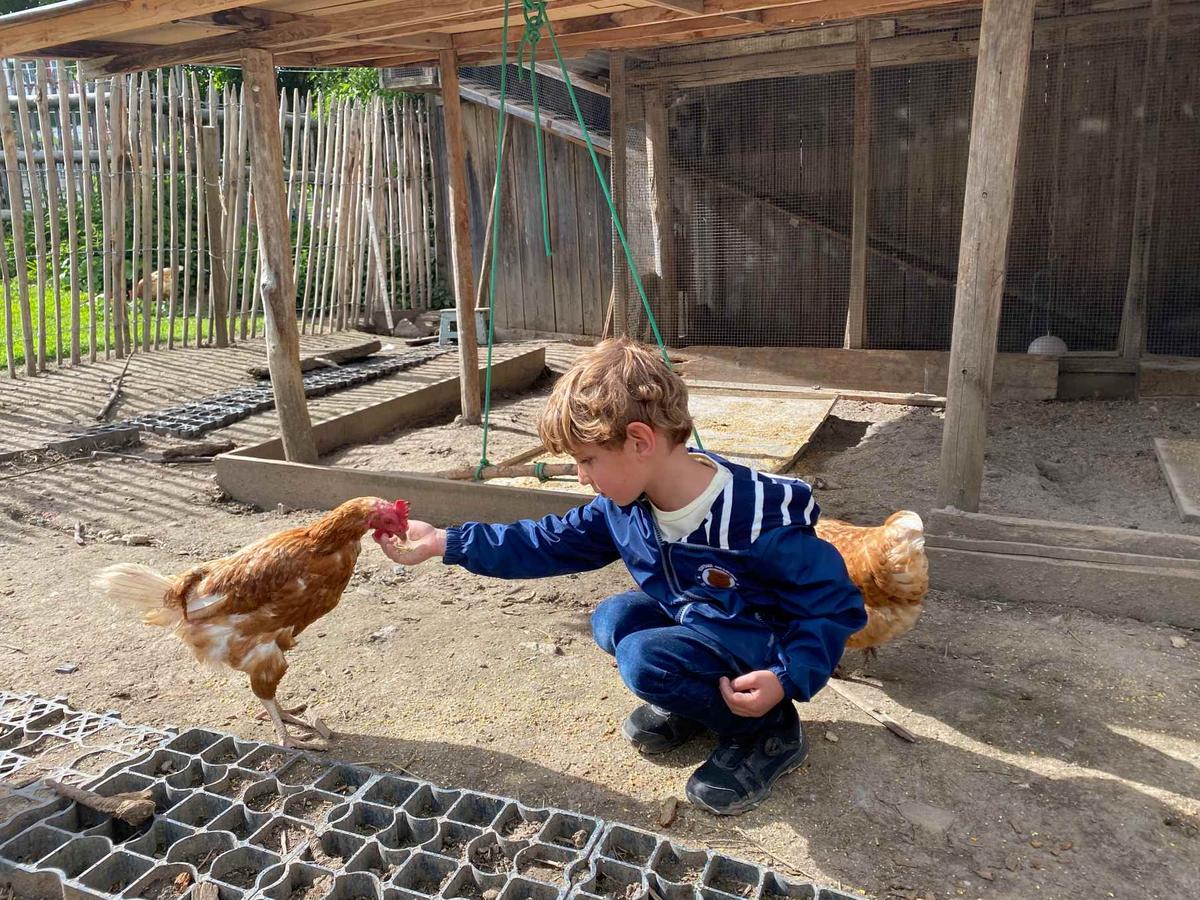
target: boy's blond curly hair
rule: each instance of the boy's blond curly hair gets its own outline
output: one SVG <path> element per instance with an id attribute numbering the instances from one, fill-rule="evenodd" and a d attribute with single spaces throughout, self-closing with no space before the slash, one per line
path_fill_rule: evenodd
<path id="1" fill-rule="evenodd" d="M 646 423 L 677 445 L 686 442 L 693 429 L 686 385 L 654 349 L 621 336 L 604 341 L 580 357 L 555 385 L 539 423 L 539 434 L 548 451 L 555 454 L 570 454 L 586 445 L 610 448 L 624 444 L 629 424 L 636 422 Z"/>

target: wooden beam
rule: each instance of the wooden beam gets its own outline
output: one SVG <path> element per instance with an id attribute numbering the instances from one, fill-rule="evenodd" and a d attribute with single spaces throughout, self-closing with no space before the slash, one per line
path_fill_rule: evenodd
<path id="1" fill-rule="evenodd" d="M 695 16 L 703 15 L 705 10 L 705 4 L 704 0 L 650 0 L 652 5 L 677 12 Z"/>
<path id="2" fill-rule="evenodd" d="M 1137 157 L 1138 164 L 1133 216 L 1129 268 L 1120 329 L 1122 356 L 1127 359 L 1138 359 L 1144 351 L 1150 259 L 1156 197 L 1159 150 L 1159 135 L 1161 128 L 1168 27 L 1168 0 L 1152 0 L 1152 17 L 1147 28 L 1147 50 L 1141 89 L 1140 107 L 1144 112 L 1137 130 Z"/>
<path id="3" fill-rule="evenodd" d="M 265 46 L 271 46 L 320 36 L 329 33 L 334 27 L 329 21 L 313 18 L 303 18 L 280 25 L 162 46 L 148 52 L 123 54 L 92 60 L 81 65 L 84 76 L 90 78 L 207 60 L 214 55 Z"/>
<path id="4" fill-rule="evenodd" d="M 852 204 L 851 265 L 849 298 L 844 343 L 845 349 L 862 349 L 865 345 L 865 318 L 868 226 L 869 222 L 871 116 L 872 107 L 869 22 L 861 19 L 857 24 L 854 119 L 854 140 L 852 170 L 853 199 Z"/>
<path id="5" fill-rule="evenodd" d="M 983 474 L 988 408 L 990 402 L 1013 203 L 1016 162 L 1031 50 L 1034 0 L 985 0 L 981 27 L 963 216 L 942 452 L 939 497 L 941 505 L 974 512 L 978 510 Z"/>
<path id="6" fill-rule="evenodd" d="M 282 146 L 278 119 L 279 107 L 273 58 L 268 51 L 247 48 L 242 54 L 244 93 L 250 136 L 251 172 L 260 243 L 261 289 L 266 323 L 265 333 L 272 386 L 277 408 L 285 457 L 288 461 L 315 463 L 318 459 L 301 373 L 291 250 L 289 245 L 290 225 L 284 192 Z"/>
<path id="7" fill-rule="evenodd" d="M 0 57 L 14 57 L 48 46 L 98 37 L 105 37 L 134 28 L 141 29 L 170 22 L 186 16 L 194 16 L 242 6 L 246 0 L 75 0 L 31 9 L 5 16 L 0 22 Z"/>
<path id="8" fill-rule="evenodd" d="M 474 303 L 472 252 L 464 140 L 457 57 L 453 49 L 441 52 L 439 60 L 443 103 L 443 118 L 448 161 L 452 264 L 455 285 L 460 366 L 461 411 L 464 424 L 476 425 L 482 421 L 482 409 Z"/>
<path id="9" fill-rule="evenodd" d="M 670 153 L 666 87 L 658 85 L 645 89 L 644 100 L 647 169 L 651 187 L 651 212 L 653 252 L 660 281 L 656 292 L 652 292 L 651 299 L 656 294 L 660 302 L 654 312 L 659 319 L 658 328 L 667 346 L 678 345 L 678 298 L 676 260 L 676 246 L 671 186 L 672 168 Z"/>
<path id="10" fill-rule="evenodd" d="M 226 217 L 222 201 L 219 176 L 220 154 L 218 147 L 218 127 L 210 125 L 201 128 L 200 158 L 205 190 L 205 198 L 209 237 L 209 251 L 214 292 L 213 305 L 215 343 L 218 348 L 225 348 L 229 345 L 228 312 L 228 289 L 229 279 L 225 239 Z"/>

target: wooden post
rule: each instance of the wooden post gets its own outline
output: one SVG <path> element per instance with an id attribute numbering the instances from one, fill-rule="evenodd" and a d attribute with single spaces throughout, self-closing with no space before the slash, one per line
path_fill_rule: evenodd
<path id="1" fill-rule="evenodd" d="M 194 146 L 192 120 L 193 112 L 192 97 L 186 76 L 179 70 L 180 83 L 181 121 L 181 133 L 180 137 L 184 191 L 184 215 L 183 280 L 181 292 L 182 344 L 186 349 L 189 341 L 192 260 L 191 247 L 193 233 L 192 220 L 193 208 L 191 166 L 192 150 Z M 197 335 L 197 347 L 199 344 L 199 335 Z"/>
<path id="2" fill-rule="evenodd" d="M 47 355 L 46 322 L 46 223 L 43 209 L 42 190 L 37 172 L 26 90 L 18 72 L 15 92 L 18 118 L 26 162 L 26 169 L 35 241 L 37 290 L 36 297 L 38 317 L 37 330 L 37 371 L 45 371 Z M 27 356 L 34 351 L 31 343 L 26 348 Z M 15 197 L 22 197 L 19 190 Z"/>
<path id="3" fill-rule="evenodd" d="M 225 247 L 225 231 L 218 171 L 218 128 L 210 125 L 202 128 L 200 155 L 204 182 L 209 244 L 213 281 L 213 319 L 216 346 L 221 349 L 229 345 L 229 334 L 227 304 L 229 279 Z"/>
<path id="4" fill-rule="evenodd" d="M 110 184 L 109 194 L 110 220 L 106 225 L 105 237 L 106 251 L 111 262 L 111 295 L 105 298 L 111 310 L 114 349 L 117 358 L 123 358 L 127 352 L 132 352 L 132 347 L 127 346 L 126 330 L 125 225 L 125 152 L 126 136 L 122 128 L 126 89 L 125 77 L 119 76 L 112 79 L 112 95 L 110 100 L 107 133 L 109 141 L 109 160 L 108 173 Z"/>
<path id="5" fill-rule="evenodd" d="M 844 347 L 848 349 L 862 349 L 865 345 L 865 320 L 867 249 L 869 214 L 871 117 L 872 107 L 870 49 L 870 20 L 860 20 L 857 24 L 857 40 L 855 86 L 853 170 L 853 208 L 851 246 L 851 270 Z"/>
<path id="6" fill-rule="evenodd" d="M 676 245 L 672 207 L 671 166 L 665 89 L 657 84 L 645 90 L 644 101 L 647 159 L 652 195 L 652 229 L 654 245 L 654 255 L 660 280 L 657 293 L 659 302 L 653 311 L 658 320 L 659 331 L 668 347 L 677 345 L 679 332 L 678 299 L 676 272 Z"/>
<path id="7" fill-rule="evenodd" d="M 1164 89 L 1164 74 L 1167 51 L 1168 19 L 1168 0 L 1152 0 L 1150 20 L 1147 25 L 1147 53 L 1141 89 L 1140 107 L 1144 112 L 1137 134 L 1137 156 L 1138 164 L 1133 217 L 1129 270 L 1121 322 L 1121 352 L 1124 359 L 1137 360 L 1144 350 L 1150 258 L 1156 196 L 1159 147 Z"/>
<path id="8" fill-rule="evenodd" d="M 81 360 L 79 261 L 78 231 L 76 213 L 76 183 L 73 169 L 74 145 L 70 111 L 69 87 L 65 61 L 58 61 L 56 68 L 58 103 L 64 161 L 65 189 L 69 253 L 68 258 L 71 312 L 70 358 L 73 365 L 78 365 Z M 86 118 L 87 112 L 86 96 L 81 91 L 80 102 L 80 118 Z M 81 166 L 88 167 L 90 163 L 85 145 Z M 58 354 L 61 360 L 62 350 L 61 346 Z"/>
<path id="9" fill-rule="evenodd" d="M 503 171 L 499 175 L 501 186 L 498 192 L 493 185 L 485 230 L 479 279 L 477 284 L 475 303 L 476 308 L 483 308 L 487 302 L 490 277 L 493 242 L 497 240 L 494 229 L 496 205 L 503 191 Z M 503 126 L 503 133 L 501 137 L 501 156 L 507 157 L 511 141 L 511 118 L 506 116 Z M 496 165 L 500 165 L 499 158 Z"/>
<path id="10" fill-rule="evenodd" d="M 624 223 L 625 217 L 627 186 L 627 138 L 626 134 L 627 116 L 626 99 L 625 56 L 621 53 L 610 53 L 610 123 L 611 145 L 610 171 L 612 196 L 617 213 Z M 608 336 L 610 320 L 616 335 L 627 334 L 626 286 L 628 275 L 624 252 L 614 225 L 611 229 L 612 261 L 612 285 L 609 310 L 611 318 L 607 315 L 603 331 L 604 336 Z"/>
<path id="11" fill-rule="evenodd" d="M 16 137 L 9 102 L 9 88 L 4 67 L 0 62 L 0 139 L 3 149 L 12 222 L 14 261 L 18 286 L 19 313 L 21 321 L 26 374 L 32 376 L 36 374 L 36 365 L 26 250 L 26 235 L 24 201 L 19 169 Z M 25 90 L 18 75 L 15 91 L 19 93 Z M 35 219 L 33 228 L 40 227 Z M 7 332 L 11 337 L 11 328 Z"/>
<path id="12" fill-rule="evenodd" d="M 86 280 L 90 316 L 89 327 L 89 363 L 97 360 L 97 314 L 94 263 L 94 227 L 92 219 L 93 188 L 91 162 L 92 143 L 91 138 L 86 83 L 79 77 L 75 82 L 80 96 L 80 138 L 85 154 L 82 165 L 82 183 Z M 97 83 L 95 89 L 96 116 L 99 120 L 102 91 L 101 84 Z M 104 154 L 97 148 L 98 156 L 102 159 Z"/>
<path id="13" fill-rule="evenodd" d="M 140 106 L 140 184 L 142 260 L 141 270 L 142 278 L 142 349 L 147 352 L 151 347 L 152 310 L 151 306 L 152 246 L 152 214 L 153 204 L 152 183 L 151 120 L 150 79 L 148 73 L 142 72 L 139 102 Z"/>
<path id="14" fill-rule="evenodd" d="M 272 385 L 277 407 L 285 456 L 288 461 L 316 462 L 318 458 L 305 396 L 299 361 L 299 348 L 287 213 L 284 194 L 281 140 L 277 120 L 278 103 L 272 54 L 268 51 L 249 49 L 241 52 L 250 138 L 251 168 L 260 242 L 259 258 L 262 264 L 261 289 L 266 320 L 265 331 Z"/>
<path id="15" fill-rule="evenodd" d="M 460 367 L 461 409 L 464 424 L 479 424 L 482 420 L 482 407 L 475 322 L 470 226 L 462 115 L 456 55 L 454 51 L 442 51 L 440 55 L 440 70 L 444 111 L 445 142 L 447 149 L 450 196 L 449 204 L 452 221 L 451 244 L 456 300 Z"/>
<path id="16" fill-rule="evenodd" d="M 983 7 L 966 184 L 941 463 L 939 504 L 977 512 L 982 482 L 987 421 L 1006 268 L 1006 256 L 1012 215 L 1016 161 L 1028 74 L 1034 0 L 986 0 Z"/>
<path id="17" fill-rule="evenodd" d="M 169 232 L 169 265 L 171 272 L 168 313 L 167 348 L 173 350 L 179 275 L 179 258 L 177 244 L 178 237 L 177 228 L 178 219 L 177 158 L 176 150 L 177 138 L 177 72 L 169 72 L 167 80 L 168 92 L 168 209 L 170 213 Z M 184 260 L 185 266 L 188 261 L 185 256 Z"/>
<path id="18" fill-rule="evenodd" d="M 62 306 L 59 296 L 61 285 L 59 191 L 57 167 L 54 157 L 53 127 L 50 113 L 48 68 L 45 60 L 39 60 L 36 64 L 37 91 L 36 104 L 38 115 L 38 137 L 45 155 L 46 212 L 49 220 L 49 250 L 52 278 L 50 296 L 54 305 L 55 331 L 56 339 L 54 358 L 57 366 L 61 367 L 63 356 L 63 335 Z M 34 171 L 35 163 L 31 155 L 26 161 L 30 172 Z M 69 172 L 70 162 L 65 158 L 65 169 Z M 43 307 L 48 300 L 43 295 Z"/>

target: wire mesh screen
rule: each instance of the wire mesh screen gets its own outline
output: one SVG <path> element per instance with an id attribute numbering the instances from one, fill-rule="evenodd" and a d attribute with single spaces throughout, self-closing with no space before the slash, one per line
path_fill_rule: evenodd
<path id="1" fill-rule="evenodd" d="M 1152 233 L 1147 310 L 1146 351 L 1155 354 L 1200 356 L 1200 220 L 1200 61 L 1196 49 L 1200 35 L 1194 27 L 1188 34 L 1174 35 L 1169 44 L 1163 91 L 1161 134 L 1158 146 L 1154 229 Z"/>
<path id="2" fill-rule="evenodd" d="M 667 321 L 668 342 L 754 346 L 842 346 L 850 289 L 855 94 L 853 44 L 839 50 L 817 47 L 819 66 L 797 53 L 794 66 L 820 72 L 750 80 L 759 61 L 748 55 L 735 82 L 672 88 L 672 72 L 636 78 L 629 111 L 627 215 L 639 268 L 648 275 L 652 303 Z M 1023 353 L 1040 337 L 1053 334 L 1073 353 L 1118 352 L 1133 249 L 1139 170 L 1156 170 L 1157 196 L 1150 207 L 1146 352 L 1200 356 L 1200 268 L 1195 251 L 1200 236 L 1200 70 L 1195 52 L 1195 17 L 1174 22 L 1163 69 L 1148 68 L 1145 12 L 1096 22 L 1086 17 L 1040 20 L 1035 28 L 1020 145 L 998 349 Z M 979 13 L 959 10 L 951 29 L 925 19 L 895 21 L 895 34 L 873 42 L 865 339 L 867 348 L 948 350 L 950 346 L 975 79 L 974 42 Z M 623 292 L 633 333 L 650 337 L 631 282 Z M 666 108 L 666 150 L 656 146 L 654 105 Z M 655 171 L 669 171 L 668 203 Z M 1161 80 L 1161 114 L 1154 115 L 1154 86 Z"/>

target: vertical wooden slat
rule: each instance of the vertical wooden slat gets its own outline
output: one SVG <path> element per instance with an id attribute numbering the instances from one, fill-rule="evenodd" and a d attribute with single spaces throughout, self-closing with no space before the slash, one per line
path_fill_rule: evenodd
<path id="1" fill-rule="evenodd" d="M 151 304 L 153 252 L 152 241 L 153 192 L 152 187 L 152 145 L 150 84 L 149 73 L 143 72 L 141 80 L 139 139 L 141 145 L 140 158 L 140 190 L 142 237 L 142 349 L 147 352 L 151 347 L 151 327 L 153 318 Z"/>
<path id="2" fill-rule="evenodd" d="M 316 333 L 323 333 L 326 310 L 329 295 L 331 266 L 330 259 L 333 253 L 334 219 L 340 180 L 339 172 L 346 103 L 338 103 L 332 115 L 332 128 L 329 134 L 327 187 L 321 231 L 321 241 L 318 248 L 318 259 L 314 307 L 315 329 Z"/>
<path id="3" fill-rule="evenodd" d="M 412 199 L 412 169 L 410 159 L 410 98 L 402 97 L 400 102 L 399 119 L 396 131 L 398 175 L 400 195 L 399 200 L 403 257 L 404 290 L 410 308 L 418 308 L 423 305 L 416 288 L 415 267 L 415 217 Z"/>
<path id="4" fill-rule="evenodd" d="M 88 298 L 89 322 L 89 337 L 88 360 L 93 364 L 97 358 L 97 316 L 94 259 L 94 228 L 92 220 L 93 200 L 93 189 L 91 156 L 92 146 L 89 108 L 87 102 L 87 84 L 82 78 L 74 78 L 73 82 L 80 96 L 80 142 L 84 153 L 81 172 L 82 208 L 84 220 L 84 251 L 86 286 Z M 96 113 L 98 118 L 101 91 L 98 83 L 95 90 Z"/>
<path id="5" fill-rule="evenodd" d="M 99 157 L 97 167 L 101 205 L 99 247 L 102 275 L 102 291 L 103 338 L 105 359 L 109 359 L 115 349 L 112 334 L 113 319 L 112 304 L 115 293 L 112 276 L 113 266 L 110 250 L 109 229 L 113 220 L 111 193 L 112 186 L 110 164 L 111 143 L 108 134 L 111 105 L 114 101 L 112 79 L 96 81 L 96 116 L 97 146 Z"/>
<path id="6" fill-rule="evenodd" d="M 251 142 L 252 171 L 261 244 L 260 258 L 263 264 L 262 291 L 266 313 L 266 338 L 270 375 L 278 413 L 285 458 L 290 461 L 316 462 L 317 456 L 299 363 L 299 344 L 295 312 L 295 292 L 291 277 L 291 256 L 287 240 L 287 211 L 284 193 L 280 136 L 273 117 L 275 102 L 275 71 L 271 54 L 261 50 L 245 50 L 242 54 Z"/>
<path id="7" fill-rule="evenodd" d="M 1005 279 L 1007 248 L 1013 208 L 1016 160 L 1029 65 L 1034 0 L 987 0 L 983 7 L 962 229 L 941 463 L 939 498 L 941 505 L 977 512 L 982 484 L 987 421 Z"/>
<path id="8" fill-rule="evenodd" d="M 239 248 L 244 237 L 247 253 L 250 245 L 250 228 L 243 228 L 244 213 L 248 224 L 248 173 L 244 164 L 248 139 L 248 129 L 245 124 L 245 107 L 244 92 L 230 91 L 232 105 L 226 108 L 226 125 L 235 131 L 236 140 L 231 138 L 230 142 L 235 148 L 231 158 L 226 158 L 225 167 L 229 172 L 231 186 L 227 194 L 229 201 L 225 233 L 228 286 L 226 300 L 228 311 L 228 328 L 231 339 L 235 332 L 235 324 L 240 321 L 237 332 L 244 341 L 248 336 L 248 322 L 246 299 L 239 286 Z"/>
<path id="9" fill-rule="evenodd" d="M 307 183 L 310 148 L 311 103 L 313 95 L 309 94 L 304 98 L 302 114 L 300 104 L 297 102 L 296 115 L 302 115 L 303 123 L 300 156 L 300 169 L 296 203 L 294 210 L 296 236 L 294 241 L 293 272 L 293 280 L 299 292 L 300 278 L 300 263 L 301 253 L 306 237 L 304 225 L 307 219 L 308 198 Z"/>
<path id="10" fill-rule="evenodd" d="M 141 109 L 141 92 L 139 84 L 139 74 L 134 73 L 129 80 L 129 99 L 124 136 L 128 144 L 128 180 L 132 217 L 132 245 L 129 266 L 129 303 L 125 321 L 127 326 L 124 342 L 131 353 L 138 344 L 138 324 L 142 310 L 139 300 L 141 293 L 139 281 L 146 276 L 141 270 L 143 239 L 140 168 L 141 144 L 139 137 L 139 121 Z"/>
<path id="11" fill-rule="evenodd" d="M 34 144 L 31 132 L 26 90 L 18 65 L 17 71 L 16 104 L 26 162 L 26 172 L 29 188 L 32 223 L 35 239 L 38 329 L 37 340 L 37 371 L 45 371 L 47 354 L 46 321 L 46 225 L 43 207 L 41 179 L 37 175 Z M 33 348 L 31 344 L 26 350 L 27 354 L 33 353 Z"/>
<path id="12" fill-rule="evenodd" d="M 38 135 L 45 158 L 46 211 L 49 218 L 50 250 L 50 259 L 52 275 L 51 294 L 53 298 L 56 340 L 54 357 L 57 365 L 61 367 L 64 347 L 64 336 L 60 295 L 62 277 L 60 257 L 60 240 L 61 234 L 59 181 L 55 154 L 54 129 L 50 108 L 50 88 L 47 62 L 40 60 L 36 64 L 37 91 L 36 102 L 38 113 Z M 32 159 L 27 162 L 32 165 Z"/>
<path id="13" fill-rule="evenodd" d="M 218 169 L 220 164 L 218 128 L 212 124 L 201 129 L 201 157 L 205 188 L 206 217 L 208 225 L 208 240 L 213 282 L 212 299 L 212 319 L 215 336 L 215 343 L 218 348 L 228 347 L 229 339 L 229 326 L 226 306 L 228 294 L 228 273 L 224 242 L 224 214 L 222 208 L 221 188 Z"/>
<path id="14" fill-rule="evenodd" d="M 625 59 L 622 53 L 610 53 L 610 122 L 611 144 L 610 171 L 614 206 L 620 219 L 625 220 L 627 188 L 627 121 Z M 611 325 L 617 335 L 628 334 L 626 296 L 628 273 L 624 252 L 614 227 L 612 233 L 612 293 L 602 332 L 602 336 L 608 336 Z"/>
<path id="15" fill-rule="evenodd" d="M 4 305 L 6 366 L 9 378 L 16 379 L 14 334 L 13 336 L 12 299 L 7 253 L 0 253 L 0 297 Z M 4 224 L 4 217 L 0 215 L 0 247 L 5 247 L 6 231 Z"/>
<path id="16" fill-rule="evenodd" d="M 418 107 L 420 114 L 417 120 L 419 144 L 418 149 L 419 171 L 418 180 L 421 202 L 420 234 L 427 305 L 431 305 L 432 301 L 435 277 L 437 251 L 434 202 L 434 194 L 432 190 L 428 173 L 432 168 L 432 159 L 431 123 L 427 104 L 421 102 Z"/>
<path id="17" fill-rule="evenodd" d="M 316 128 L 313 170 L 314 180 L 310 204 L 304 279 L 304 287 L 300 319 L 301 334 L 307 333 L 309 327 L 314 289 L 313 285 L 321 211 L 321 202 L 324 195 L 324 172 L 326 136 L 325 125 L 331 114 L 331 110 L 322 112 L 318 103 L 315 113 L 317 123 Z"/>
<path id="18" fill-rule="evenodd" d="M 60 59 L 56 64 L 56 82 L 62 145 L 64 160 L 66 215 L 68 238 L 68 271 L 70 294 L 70 359 L 73 366 L 81 362 L 81 313 L 79 275 L 79 255 L 74 164 L 74 146 L 70 99 L 70 88 L 66 72 L 66 62 Z M 86 98 L 80 97 L 80 115 L 86 115 Z M 84 148 L 82 166 L 89 165 L 86 148 Z M 59 354 L 61 360 L 62 348 L 60 343 Z"/>
<path id="19" fill-rule="evenodd" d="M 245 240 L 243 249 L 241 282 L 239 302 L 240 323 L 240 333 L 244 341 L 250 334 L 251 314 L 255 307 L 254 298 L 256 287 L 253 279 L 257 247 L 254 207 L 253 187 L 251 183 L 247 188 L 245 204 Z"/>
<path id="20" fill-rule="evenodd" d="M 168 123 L 167 134 L 168 146 L 167 150 L 169 225 L 169 264 L 171 272 L 169 295 L 167 345 L 168 349 L 173 349 L 175 336 L 176 307 L 180 277 L 178 247 L 178 217 L 177 152 L 178 131 L 176 119 L 178 114 L 177 79 L 176 71 L 171 71 L 167 75 L 168 95 Z"/>
<path id="21" fill-rule="evenodd" d="M 164 234 L 164 171 L 163 148 L 165 141 L 163 131 L 163 74 L 161 70 L 156 73 L 154 100 L 154 177 L 155 199 L 155 270 L 157 274 L 154 289 L 154 318 L 153 347 L 158 350 L 161 342 L 162 311 L 166 273 L 163 242 Z M 169 275 L 173 282 L 174 272 Z"/>
<path id="22" fill-rule="evenodd" d="M 676 270 L 676 245 L 672 209 L 671 172 L 672 166 L 669 146 L 665 89 L 657 84 L 645 91 L 645 119 L 648 166 L 651 189 L 651 216 L 656 266 L 660 280 L 657 291 L 649 292 L 661 336 L 668 347 L 678 344 L 678 296 Z"/>
<path id="23" fill-rule="evenodd" d="M 125 77 L 115 76 L 112 80 L 112 97 L 110 101 L 107 131 L 109 139 L 109 176 L 110 182 L 109 197 L 111 220 L 106 226 L 108 250 L 112 265 L 110 278 L 112 292 L 110 314 L 112 321 L 112 336 L 116 358 L 122 358 L 133 349 L 127 345 L 126 337 L 125 200 L 125 186 L 126 144 L 124 122 L 127 85 Z"/>
<path id="24" fill-rule="evenodd" d="M 36 362 L 27 264 L 25 216 L 22 185 L 21 185 L 16 138 L 9 100 L 9 87 L 6 68 L 0 60 L 0 143 L 3 149 L 12 223 L 12 230 L 18 295 L 19 315 L 21 321 L 26 375 L 36 374 Z M 24 89 L 18 76 L 15 93 L 20 95 Z M 13 350 L 9 349 L 9 361 L 13 360 Z M 11 326 L 7 332 L 11 337 L 12 331 Z"/>
<path id="25" fill-rule="evenodd" d="M 200 139 L 203 119 L 198 80 L 195 73 L 190 73 L 190 82 L 193 108 L 192 141 L 195 174 L 196 260 L 195 310 L 196 344 L 199 348 L 204 342 L 204 323 L 207 318 L 207 305 L 211 303 L 211 295 L 206 299 L 207 287 L 206 236 L 206 197 L 203 173 L 201 143 Z"/>
<path id="26" fill-rule="evenodd" d="M 463 423 L 469 425 L 480 424 L 482 417 L 482 403 L 474 309 L 474 297 L 470 234 L 470 224 L 462 114 L 456 54 L 452 51 L 441 51 L 439 63 L 444 107 L 443 111 L 450 191 L 450 211 L 453 225 L 451 245 L 456 301 L 460 371 L 460 398 Z M 426 230 L 427 219 L 422 218 L 422 231 Z"/>
<path id="27" fill-rule="evenodd" d="M 1127 280 L 1121 320 L 1121 352 L 1124 359 L 1137 360 L 1144 352 L 1151 248 L 1157 188 L 1160 135 L 1161 129 L 1169 21 L 1169 0 L 1152 0 L 1150 21 L 1147 26 L 1146 61 L 1142 79 L 1140 107 L 1144 114 L 1136 127 L 1136 143 L 1137 174 L 1132 219 L 1129 271 Z"/>
<path id="28" fill-rule="evenodd" d="M 844 341 L 844 347 L 848 349 L 860 349 L 864 348 L 868 225 L 870 188 L 871 95 L 870 24 L 869 20 L 860 20 L 857 25 L 854 121 L 854 140 L 852 170 L 852 206 L 851 267 L 848 305 Z"/>
<path id="29" fill-rule="evenodd" d="M 395 107 L 394 102 L 385 102 L 384 106 L 382 139 L 383 149 L 384 182 L 386 197 L 386 236 L 387 268 L 389 280 L 389 294 L 398 309 L 404 307 L 396 292 L 397 249 L 396 198 L 396 182 L 394 178 L 394 153 L 392 137 L 392 130 L 394 125 Z"/>
<path id="30" fill-rule="evenodd" d="M 187 77 L 181 69 L 178 76 L 181 108 L 180 137 L 182 160 L 182 179 L 184 187 L 183 274 L 181 295 L 182 345 L 186 348 L 189 343 L 191 316 L 190 304 L 193 266 L 192 251 L 193 226 L 192 221 L 193 208 L 192 187 L 193 130 L 192 121 L 194 114 L 192 95 Z"/>

